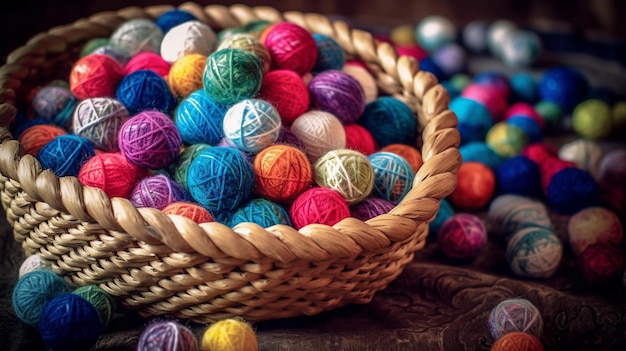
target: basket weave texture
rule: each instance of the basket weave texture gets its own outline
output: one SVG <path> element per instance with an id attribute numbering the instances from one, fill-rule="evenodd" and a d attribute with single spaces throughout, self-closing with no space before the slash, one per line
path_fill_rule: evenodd
<path id="1" fill-rule="evenodd" d="M 340 43 L 349 58 L 360 58 L 373 73 L 381 91 L 404 101 L 413 109 L 419 122 L 420 148 L 425 163 L 417 173 L 411 190 L 401 202 L 388 213 L 364 222 L 350 217 L 333 226 L 313 224 L 299 230 L 282 224 L 267 228 L 246 222 L 233 228 L 217 223 L 197 224 L 181 216 L 167 215 L 154 208 L 136 208 L 125 198 L 109 198 L 99 189 L 84 186 L 74 177 L 57 177 L 49 170 L 43 170 L 36 158 L 24 153 L 19 142 L 10 135 L 9 127 L 15 119 L 17 109 L 24 106 L 25 98 L 34 87 L 59 78 L 66 79 L 82 45 L 91 38 L 108 36 L 120 23 L 133 18 L 154 18 L 175 7 L 164 5 L 143 8 L 133 7 L 111 12 L 103 12 L 39 34 L 11 53 L 0 70 L 0 186 L 2 204 L 16 240 L 22 244 L 25 254 L 38 254 L 51 264 L 52 269 L 74 285 L 97 284 L 126 306 L 145 316 L 163 315 L 204 323 L 234 316 L 256 321 L 315 314 L 353 303 L 367 303 L 399 275 L 425 243 L 429 223 L 437 213 L 440 200 L 450 194 L 456 186 L 456 172 L 461 162 L 456 116 L 448 109 L 449 95 L 432 74 L 421 70 L 413 58 L 398 56 L 390 44 L 377 42 L 370 33 L 315 13 L 284 12 L 268 7 L 201 5 L 190 2 L 177 6 L 217 29 L 239 27 L 253 19 L 294 22 L 314 32 L 330 35 Z"/>

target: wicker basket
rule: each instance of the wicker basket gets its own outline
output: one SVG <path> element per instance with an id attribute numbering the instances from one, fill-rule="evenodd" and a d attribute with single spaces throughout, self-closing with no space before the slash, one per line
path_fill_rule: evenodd
<path id="1" fill-rule="evenodd" d="M 75 177 L 57 177 L 49 170 L 43 170 L 36 158 L 24 154 L 18 141 L 13 139 L 8 129 L 32 88 L 58 78 L 66 79 L 82 45 L 91 38 L 107 36 L 123 21 L 133 18 L 155 18 L 173 6 L 134 7 L 112 12 L 105 12 L 38 34 L 8 56 L 6 64 L 0 68 L 0 186 L 2 203 L 16 240 L 21 243 L 26 254 L 37 253 L 51 264 L 52 269 L 74 285 L 97 284 L 118 299 L 125 307 L 136 310 L 143 316 L 163 315 L 204 323 L 234 316 L 256 321 L 315 314 L 353 303 L 368 303 L 376 292 L 383 289 L 396 278 L 424 245 L 429 223 L 437 213 L 440 200 L 450 194 L 456 185 L 456 172 L 461 162 L 456 117 L 448 108 L 449 95 L 432 74 L 420 70 L 416 60 L 398 56 L 390 45 L 376 42 L 369 32 L 350 28 L 344 21 L 332 21 L 320 14 L 282 13 L 270 7 L 226 6 L 186 3 L 178 7 L 191 12 L 216 29 L 240 26 L 254 19 L 294 22 L 314 32 L 325 33 L 337 39 L 349 58 L 361 58 L 374 73 L 380 90 L 408 102 L 419 120 L 420 148 L 424 161 L 407 196 L 390 212 L 364 222 L 350 217 L 333 226 L 311 224 L 299 230 L 282 225 L 265 228 L 247 222 L 232 228 L 218 223 L 197 224 L 183 217 L 165 214 L 154 208 L 136 208 L 125 198 L 109 198 L 99 189 L 82 186 Z"/>

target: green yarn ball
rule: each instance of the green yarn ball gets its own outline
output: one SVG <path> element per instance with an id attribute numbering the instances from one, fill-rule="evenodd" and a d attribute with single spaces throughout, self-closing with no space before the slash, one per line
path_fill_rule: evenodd
<path id="1" fill-rule="evenodd" d="M 595 140 L 608 137 L 612 131 L 612 124 L 611 109 L 607 103 L 598 99 L 589 99 L 582 102 L 576 106 L 572 114 L 573 130 L 580 136 L 586 139 Z"/>
<path id="2" fill-rule="evenodd" d="M 366 156 L 359 152 L 348 149 L 337 149 L 328 152 L 315 162 L 315 182 L 320 186 L 330 188 L 336 191 L 350 204 L 355 204 L 369 196 L 372 191 L 374 184 L 374 169 Z"/>
<path id="3" fill-rule="evenodd" d="M 114 301 L 112 297 L 102 289 L 95 285 L 86 285 L 78 288 L 73 291 L 73 293 L 82 297 L 93 305 L 99 313 L 102 323 L 105 327 L 110 322 L 114 309 Z"/>
<path id="4" fill-rule="evenodd" d="M 233 104 L 247 98 L 252 98 L 259 92 L 263 77 L 263 66 L 261 60 L 253 53 L 233 48 L 226 48 L 214 52 L 207 58 L 207 62 L 203 76 L 203 85 L 207 94 L 217 102 L 223 104 Z"/>

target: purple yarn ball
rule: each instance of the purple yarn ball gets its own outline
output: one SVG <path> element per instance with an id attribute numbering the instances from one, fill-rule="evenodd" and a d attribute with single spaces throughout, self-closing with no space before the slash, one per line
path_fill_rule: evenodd
<path id="1" fill-rule="evenodd" d="M 368 197 L 358 203 L 354 205 L 351 209 L 351 216 L 358 219 L 362 221 L 366 221 L 379 215 L 385 214 L 395 207 L 395 205 L 389 201 L 382 198 L 376 197 Z"/>
<path id="2" fill-rule="evenodd" d="M 454 215 L 444 222 L 437 236 L 437 242 L 442 253 L 448 258 L 454 260 L 467 260 L 476 258 L 487 244 L 487 231 L 485 226 L 481 219 L 472 214 L 466 213 L 459 213 Z"/>
<path id="3" fill-rule="evenodd" d="M 359 119 L 365 108 L 365 93 L 360 83 L 353 77 L 347 73 L 337 70 L 327 70 L 316 75 L 310 82 L 308 88 L 310 95 L 313 108 L 328 112 L 334 115 L 344 124 L 355 122 Z"/>
<path id="4" fill-rule="evenodd" d="M 148 325 L 142 332 L 139 338 L 136 351 L 151 351 L 155 350 L 166 351 L 177 351 L 181 350 L 190 351 L 198 351 L 198 343 L 193 333 L 190 329 L 176 321 L 157 321 Z"/>
<path id="5" fill-rule="evenodd" d="M 300 150 L 304 150 L 304 146 L 299 138 L 287 127 L 283 125 L 280 130 L 279 135 L 276 142 L 278 144 L 284 144 L 296 147 L 300 149 Z"/>
<path id="6" fill-rule="evenodd" d="M 159 209 L 162 209 L 173 202 L 180 201 L 186 201 L 188 198 L 187 194 L 183 186 L 165 175 L 160 174 L 158 175 L 150 176 L 142 179 L 136 184 L 129 197 L 132 204 L 136 207 L 151 207 Z"/>

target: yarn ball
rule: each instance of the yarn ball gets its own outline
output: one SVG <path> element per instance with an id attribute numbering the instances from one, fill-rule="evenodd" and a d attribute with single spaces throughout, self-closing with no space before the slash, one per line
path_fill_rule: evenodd
<path id="1" fill-rule="evenodd" d="M 105 328 L 109 323 L 112 317 L 115 305 L 113 298 L 105 291 L 96 285 L 84 285 L 75 289 L 72 293 L 81 296 L 95 307 L 99 313 L 100 319 Z"/>
<path id="2" fill-rule="evenodd" d="M 502 90 L 502 88 L 493 84 L 482 84 L 474 82 L 465 87 L 461 93 L 461 97 L 473 100 L 483 105 L 488 110 L 493 122 L 497 122 L 502 120 L 508 106 L 507 92 Z"/>
<path id="3" fill-rule="evenodd" d="M 562 244 L 560 240 L 553 231 L 545 228 L 533 227 L 527 227 L 517 232 L 509 239 L 506 250 L 507 260 L 512 271 L 519 277 L 532 278 L 549 278 L 555 273 L 559 266 L 562 256 Z"/>
<path id="4" fill-rule="evenodd" d="M 445 77 L 449 77 L 466 71 L 468 58 L 464 49 L 461 45 L 454 43 L 449 43 L 440 47 L 433 52 L 432 57 L 433 60 L 442 71 Z"/>
<path id="5" fill-rule="evenodd" d="M 529 142 L 529 137 L 523 130 L 517 126 L 510 124 L 505 121 L 497 122 L 488 130 L 485 141 L 497 154 L 503 158 L 509 158 L 518 155 Z"/>
<path id="6" fill-rule="evenodd" d="M 159 53 L 162 40 L 163 40 L 164 33 L 154 21 L 144 18 L 128 19 L 117 26 L 110 36 L 110 44 L 127 52 L 132 57 L 141 52 L 150 52 Z"/>
<path id="7" fill-rule="evenodd" d="M 382 198 L 396 205 L 399 203 L 412 188 L 415 175 L 411 166 L 407 160 L 396 154 L 389 152 L 379 151 L 368 156 L 368 159 L 374 171 L 374 177 L 373 194 Z"/>
<path id="8" fill-rule="evenodd" d="M 251 34 L 253 33 L 247 33 L 246 29 L 243 27 L 227 27 L 229 28 L 224 28 L 218 31 L 217 34 L 218 43 L 222 42 L 233 35 L 245 33 L 246 34 Z M 254 33 L 253 36 L 258 38 Z"/>
<path id="9" fill-rule="evenodd" d="M 318 159 L 314 166 L 314 180 L 320 186 L 330 188 L 338 192 L 346 200 L 349 205 L 357 203 L 370 195 L 374 186 L 375 174 L 373 167 L 367 157 L 360 152 L 348 149 L 337 149 L 328 152 Z"/>
<path id="10" fill-rule="evenodd" d="M 369 103 L 375 100 L 378 96 L 378 87 L 376 82 L 374 78 L 370 72 L 364 67 L 360 65 L 356 64 L 352 61 L 347 61 L 342 70 L 349 74 L 358 81 L 363 89 L 365 96 L 365 104 Z"/>
<path id="11" fill-rule="evenodd" d="M 174 320 L 155 321 L 146 326 L 141 333 L 137 345 L 137 351 L 150 351 L 154 350 L 171 351 L 183 350 L 188 351 L 194 351 L 198 350 L 198 342 L 194 334 L 189 328 Z"/>
<path id="12" fill-rule="evenodd" d="M 483 141 L 485 138 L 489 130 L 493 125 L 493 119 L 487 108 L 482 104 L 475 100 L 459 96 L 453 99 L 449 105 L 449 109 L 456 114 L 458 121 L 457 128 L 461 137 L 461 145 L 473 142 Z"/>
<path id="13" fill-rule="evenodd" d="M 68 127 L 71 121 L 72 113 L 78 101 L 69 88 L 60 86 L 50 85 L 51 86 L 46 86 L 37 91 L 31 102 L 31 106 L 35 112 L 37 117 L 55 124 L 64 128 Z"/>
<path id="14" fill-rule="evenodd" d="M 96 38 L 89 39 L 81 48 L 79 53 L 79 57 L 83 57 L 93 53 L 93 51 L 110 43 L 110 41 L 108 37 L 94 37 Z"/>
<path id="15" fill-rule="evenodd" d="M 336 39 L 329 35 L 318 33 L 313 33 L 312 36 L 316 43 L 317 51 L 317 56 L 316 61 L 312 69 L 312 73 L 315 74 L 328 70 L 342 70 L 346 60 L 345 53 L 343 49 L 337 41 Z"/>
<path id="16" fill-rule="evenodd" d="M 308 85 L 308 89 L 312 107 L 316 109 L 331 113 L 340 119 L 343 124 L 356 122 L 361 116 L 365 108 L 365 97 L 363 89 L 358 81 L 350 75 L 340 70 L 326 70 L 315 75 Z"/>
<path id="17" fill-rule="evenodd" d="M 502 301 L 495 306 L 491 311 L 489 316 L 488 323 L 490 332 L 493 338 L 497 340 L 503 337 L 505 334 L 513 332 L 522 332 L 530 334 L 540 339 L 543 332 L 543 318 L 538 308 L 529 300 L 522 298 L 511 298 Z"/>
<path id="18" fill-rule="evenodd" d="M 487 226 L 489 232 L 501 237 L 508 241 L 512 235 L 524 228 L 531 227 L 536 227 L 552 229 L 552 226 L 546 206 L 539 200 L 519 195 L 511 194 L 502 194 L 494 198 L 490 204 L 487 215 Z"/>
<path id="19" fill-rule="evenodd" d="M 487 232 L 485 226 L 480 218 L 472 214 L 466 213 L 459 213 L 453 215 L 443 223 L 437 235 L 437 241 L 439 249 L 448 259 L 461 261 L 475 259 L 485 247 L 487 243 Z"/>
<path id="20" fill-rule="evenodd" d="M 528 103 L 522 102 L 517 102 L 508 107 L 505 113 L 505 119 L 509 119 L 514 116 L 524 116 L 533 119 L 538 125 L 542 130 L 545 126 L 545 122 L 542 116 L 539 114 L 534 106 Z"/>
<path id="21" fill-rule="evenodd" d="M 472 83 L 482 86 L 489 86 L 495 89 L 494 92 L 496 92 L 500 95 L 507 99 L 511 96 L 511 89 L 508 76 L 506 72 L 502 71 L 495 69 L 497 70 L 484 70 L 479 72 L 472 77 Z"/>
<path id="22" fill-rule="evenodd" d="M 176 8 L 174 8 L 164 12 L 155 19 L 155 24 L 161 29 L 163 33 L 167 33 L 170 29 L 178 25 L 188 21 L 196 20 L 197 18 L 191 13 L 187 11 Z"/>
<path id="23" fill-rule="evenodd" d="M 117 153 L 103 153 L 97 154 L 84 163 L 78 174 L 78 180 L 84 185 L 98 188 L 104 191 L 109 198 L 118 197 L 127 198 L 139 179 L 146 174 L 146 170 L 132 164 L 121 154 Z"/>
<path id="24" fill-rule="evenodd" d="M 128 160 L 129 162 L 138 166 L 150 169 L 159 169 L 165 167 L 171 163 L 177 155 L 182 143 L 181 136 L 174 123 L 165 113 L 154 110 L 140 112 L 133 116 L 121 126 L 119 133 L 118 141 L 121 152 Z"/>
<path id="25" fill-rule="evenodd" d="M 387 145 L 396 143 L 413 145 L 416 141 L 417 135 L 417 120 L 414 114 L 408 106 L 403 102 L 396 98 L 388 96 L 381 96 L 366 105 L 362 115 L 358 122 L 370 131 L 377 143 L 381 148 Z"/>
<path id="26" fill-rule="evenodd" d="M 237 208 L 251 195 L 254 184 L 254 172 L 253 167 L 244 154 L 236 148 L 215 146 L 201 151 L 192 159 L 187 172 L 187 184 L 189 192 L 195 201 L 207 209 L 214 217 Z"/>
<path id="27" fill-rule="evenodd" d="M 51 169 L 58 177 L 67 176 L 77 176 L 83 164 L 95 155 L 95 151 L 91 142 L 87 139 L 75 135 L 68 134 L 58 136 L 53 139 L 42 147 L 37 155 L 43 169 Z"/>
<path id="28" fill-rule="evenodd" d="M 14 120 L 8 127 L 10 130 L 10 132 L 14 139 L 19 140 L 19 139 L 24 131 L 29 128 L 36 125 L 50 125 L 50 122 L 40 118 L 31 118 L 26 111 L 22 110 L 17 110 Z"/>
<path id="29" fill-rule="evenodd" d="M 259 92 L 263 78 L 263 70 L 261 61 L 255 54 L 235 48 L 228 48 L 216 51 L 208 57 L 204 73 L 203 82 L 204 88 L 208 95 L 218 103 L 227 104 L 234 104 L 245 98 L 251 98 Z"/>
<path id="30" fill-rule="evenodd" d="M 366 221 L 373 218 L 383 214 L 386 214 L 390 211 L 395 207 L 392 203 L 384 199 L 377 197 L 371 196 L 364 199 L 351 207 L 351 216 L 362 221 Z"/>
<path id="31" fill-rule="evenodd" d="M 289 70 L 273 70 L 264 75 L 262 84 L 259 93 L 259 97 L 271 103 L 278 110 L 283 125 L 290 126 L 295 119 L 307 111 L 310 105 L 310 98 L 307 86 L 302 78 L 296 72 Z"/>
<path id="32" fill-rule="evenodd" d="M 483 141 L 477 141 L 464 144 L 459 147 L 459 151 L 461 155 L 463 162 L 479 162 L 484 164 L 488 167 L 494 171 L 498 168 L 502 161 L 502 158 L 488 145 Z"/>
<path id="33" fill-rule="evenodd" d="M 289 127 L 282 125 L 280 129 L 279 135 L 276 141 L 276 144 L 280 144 L 292 146 L 301 149 L 299 150 L 304 150 L 304 147 L 302 143 L 295 134 L 291 131 Z"/>
<path id="34" fill-rule="evenodd" d="M 106 97 L 100 98 L 91 98 L 83 100 L 77 105 L 73 115 L 72 129 L 75 134 L 92 142 L 95 148 L 105 151 L 119 151 L 118 134 L 121 127 L 130 117 L 129 112 L 123 104 L 115 99 Z"/>
<path id="35" fill-rule="evenodd" d="M 174 202 L 187 200 L 187 194 L 184 188 L 179 184 L 164 174 L 159 174 L 157 175 L 149 176 L 139 180 L 129 195 L 129 199 L 134 206 L 138 208 L 143 207 L 149 207 L 156 208 L 161 210 L 168 205 Z"/>
<path id="36" fill-rule="evenodd" d="M 626 101 L 616 101 L 613 105 L 611 112 L 612 120 L 612 124 L 617 131 L 623 131 L 626 126 Z"/>
<path id="37" fill-rule="evenodd" d="M 543 351 L 544 347 L 539 339 L 531 334 L 522 332 L 511 332 L 504 335 L 493 344 L 490 351 Z"/>
<path id="38" fill-rule="evenodd" d="M 225 351 L 258 351 L 258 340 L 254 330 L 249 323 L 239 318 L 228 318 L 212 323 L 203 334 L 201 341 L 201 351 L 212 351 L 216 350 Z"/>
<path id="39" fill-rule="evenodd" d="M 123 72 L 124 76 L 139 70 L 151 70 L 158 74 L 159 76 L 166 77 L 169 73 L 171 66 L 171 64 L 165 61 L 162 56 L 156 53 L 152 52 L 141 52 L 129 59 L 129 60 L 124 67 L 124 71 Z"/>
<path id="40" fill-rule="evenodd" d="M 69 77 L 70 90 L 77 99 L 81 100 L 93 97 L 114 97 L 117 89 L 118 85 L 124 76 L 122 65 L 117 61 L 109 56 L 100 54 L 91 54 L 78 59 L 74 64 L 71 69 Z"/>
<path id="41" fill-rule="evenodd" d="M 438 81 L 444 81 L 448 78 L 441 69 L 431 56 L 428 56 L 419 60 L 418 61 L 418 65 L 420 70 L 425 72 L 429 72 L 435 76 Z"/>
<path id="42" fill-rule="evenodd" d="M 605 284 L 610 284 L 621 278 L 624 271 L 624 267 L 625 259 L 623 250 L 618 246 L 608 243 L 596 242 L 587 246 L 579 255 L 578 264 L 581 270 L 583 278 L 590 284 L 594 285 Z"/>
<path id="43" fill-rule="evenodd" d="M 563 160 L 575 163 L 577 167 L 587 171 L 595 176 L 597 175 L 600 162 L 604 154 L 599 144 L 591 140 L 579 139 L 565 143 L 558 149 L 558 157 Z"/>
<path id="44" fill-rule="evenodd" d="M 42 260 L 40 255 L 36 254 L 32 254 L 27 257 L 21 264 L 19 268 L 18 275 L 20 277 L 30 272 L 46 268 L 48 268 L 49 264 L 46 261 Z"/>
<path id="45" fill-rule="evenodd" d="M 486 206 L 492 198 L 496 189 L 496 177 L 494 171 L 481 162 L 462 162 L 457 172 L 457 185 L 454 191 L 450 194 L 448 198 L 453 205 L 468 210 L 475 210 L 480 209 Z"/>
<path id="46" fill-rule="evenodd" d="M 131 116 L 147 110 L 157 110 L 169 115 L 175 107 L 177 102 L 168 85 L 167 81 L 155 72 L 151 70 L 138 70 L 127 75 L 121 80 L 115 93 L 116 99 L 122 103 L 128 110 Z"/>
<path id="47" fill-rule="evenodd" d="M 624 234 L 623 227 L 619 218 L 614 212 L 604 207 L 595 206 L 580 210 L 571 216 L 568 221 L 568 238 L 570 246 L 575 254 L 579 255 L 590 245 L 598 242 L 611 244 L 619 248 Z"/>
<path id="48" fill-rule="evenodd" d="M 495 171 L 498 188 L 499 192 L 505 194 L 509 193 L 534 197 L 541 197 L 542 193 L 541 176 L 541 172 L 539 166 L 530 159 L 522 155 L 518 155 L 508 159 L 505 159 Z"/>
<path id="49" fill-rule="evenodd" d="M 600 199 L 600 189 L 598 184 L 589 172 L 583 170 L 575 167 L 568 167 L 556 173 L 551 179 L 547 189 L 547 200 L 549 207 L 557 213 L 571 215 L 584 208 L 594 206 L 598 204 Z"/>
<path id="50" fill-rule="evenodd" d="M 543 137 L 542 129 L 538 123 L 533 119 L 527 116 L 521 115 L 517 115 L 511 117 L 506 120 L 509 125 L 515 126 L 522 130 L 527 137 L 528 142 L 531 143 L 540 141 Z"/>
<path id="51" fill-rule="evenodd" d="M 188 145 L 201 144 L 216 145 L 224 136 L 224 132 L 222 128 L 223 120 L 227 110 L 227 106 L 219 103 L 210 98 L 202 88 L 193 92 L 186 97 L 182 99 L 175 111 L 174 118 L 174 122 L 179 132 L 183 142 Z"/>
<path id="52" fill-rule="evenodd" d="M 270 200 L 262 198 L 256 198 L 240 206 L 231 216 L 229 226 L 234 227 L 241 223 L 247 222 L 254 223 L 264 228 L 266 228 L 280 224 L 292 226 L 291 219 L 287 210 L 280 205 Z"/>
<path id="53" fill-rule="evenodd" d="M 390 144 L 380 149 L 380 151 L 389 152 L 393 153 L 402 157 L 409 162 L 415 174 L 420 169 L 423 164 L 423 161 L 421 153 L 416 147 L 410 145 L 404 144 Z"/>
<path id="54" fill-rule="evenodd" d="M 576 105 L 572 113 L 572 126 L 575 132 L 580 136 L 587 139 L 592 140 L 602 139 L 608 137 L 612 131 L 612 124 L 611 109 L 607 103 L 598 99 L 588 99 Z"/>
<path id="55" fill-rule="evenodd" d="M 562 160 L 558 158 L 549 158 L 544 161 L 540 166 L 542 182 L 542 188 L 544 192 L 544 195 L 547 195 L 547 191 L 553 176 L 565 168 L 569 168 L 576 167 L 575 163 L 568 161 Z"/>
<path id="56" fill-rule="evenodd" d="M 296 197 L 292 204 L 289 212 L 295 229 L 299 229 L 307 225 L 317 223 L 317 224 L 334 225 L 340 221 L 350 216 L 350 209 L 348 204 L 341 194 L 332 189 L 324 187 L 314 187 L 306 190 Z"/>
<path id="57" fill-rule="evenodd" d="M 234 48 L 249 52 L 255 55 L 261 62 L 264 74 L 268 73 L 271 67 L 271 57 L 267 48 L 254 36 L 248 33 L 237 33 L 221 41 L 217 49 L 220 50 L 227 48 Z"/>
<path id="58" fill-rule="evenodd" d="M 616 148 L 606 153 L 602 158 L 598 167 L 598 178 L 600 182 L 613 186 L 617 188 L 626 184 L 626 148 Z"/>
<path id="59" fill-rule="evenodd" d="M 100 54 L 108 56 L 114 59 L 118 62 L 124 67 L 127 64 L 131 57 L 126 51 L 122 49 L 112 45 L 109 43 L 98 48 L 93 51 L 92 54 Z"/>
<path id="60" fill-rule="evenodd" d="M 543 119 L 545 121 L 546 127 L 553 129 L 559 126 L 563 116 L 563 112 L 560 106 L 555 103 L 551 101 L 542 100 L 538 102 L 534 105 L 536 111 Z"/>
<path id="61" fill-rule="evenodd" d="M 476 20 L 472 20 L 466 24 L 463 28 L 461 32 L 461 41 L 465 47 L 475 54 L 485 53 L 487 49 L 487 34 L 488 24 L 486 21 Z"/>
<path id="62" fill-rule="evenodd" d="M 528 30 L 517 30 L 510 35 L 502 44 L 501 53 L 501 58 L 506 65 L 513 68 L 527 68 L 535 65 L 538 61 L 541 55 L 542 49 L 542 43 L 540 38 L 535 32 Z"/>
<path id="63" fill-rule="evenodd" d="M 535 77 L 531 74 L 527 72 L 515 72 L 509 79 L 509 84 L 511 88 L 512 98 L 513 101 L 529 103 L 535 103 L 539 98 L 538 86 Z"/>
<path id="64" fill-rule="evenodd" d="M 65 280 L 51 270 L 42 269 L 27 273 L 19 278 L 12 292 L 12 300 L 13 308 L 18 318 L 25 323 L 35 327 L 38 324 L 41 313 L 48 301 L 59 295 L 71 291 L 70 287 Z"/>
<path id="65" fill-rule="evenodd" d="M 562 111 L 569 112 L 573 110 L 576 105 L 587 98 L 589 93 L 590 87 L 588 80 L 579 70 L 571 66 L 556 66 L 547 69 L 541 75 L 539 82 L 539 90 L 541 99 L 553 102 L 559 106 Z"/>
<path id="66" fill-rule="evenodd" d="M 302 27 L 294 23 L 288 22 L 283 22 L 273 25 L 269 28 L 261 42 L 265 45 L 270 53 L 272 60 L 272 69 L 286 69 L 294 71 L 300 75 L 311 72 L 317 60 L 318 53 L 317 44 L 312 34 Z"/>
<path id="67" fill-rule="evenodd" d="M 450 218 L 455 214 L 455 211 L 448 199 L 445 198 L 440 200 L 439 204 L 439 208 L 435 216 L 429 224 L 429 235 L 427 239 L 430 241 L 435 241 L 439 232 L 440 232 L 442 225 Z"/>
<path id="68" fill-rule="evenodd" d="M 255 192 L 264 197 L 273 201 L 280 202 L 288 202 L 294 199 L 311 185 L 313 178 L 313 168 L 305 153 L 299 149 L 293 146 L 276 144 L 268 147 L 257 154 L 254 160 Z"/>
<path id="69" fill-rule="evenodd" d="M 552 144 L 545 142 L 536 142 L 528 144 L 524 147 L 520 153 L 520 155 L 524 156 L 530 159 L 534 162 L 541 167 L 545 162 L 553 159 L 558 158 L 558 149 Z"/>
<path id="70" fill-rule="evenodd" d="M 210 213 L 206 209 L 199 205 L 194 203 L 183 201 L 174 201 L 163 208 L 162 211 L 163 213 L 181 216 L 188 218 L 197 223 L 213 222 L 214 220 Z"/>
<path id="71" fill-rule="evenodd" d="M 429 54 L 423 47 L 416 43 L 410 44 L 394 44 L 394 48 L 398 56 L 408 56 L 413 58 L 419 62 L 420 61 L 430 56 Z"/>
<path id="72" fill-rule="evenodd" d="M 203 88 L 203 75 L 207 57 L 200 54 L 188 54 L 175 61 L 172 65 L 167 80 L 169 86 L 173 94 L 180 99 L 186 97 L 199 89 Z"/>
<path id="73" fill-rule="evenodd" d="M 354 150 L 359 152 L 367 156 L 377 151 L 378 147 L 374 138 L 370 132 L 364 127 L 359 124 L 355 123 L 350 123 L 345 125 L 344 124 L 344 129 L 346 137 L 346 148 Z"/>
<path id="74" fill-rule="evenodd" d="M 490 53 L 496 57 L 500 58 L 506 41 L 518 30 L 519 30 L 516 24 L 509 20 L 504 19 L 500 19 L 493 22 L 488 25 L 487 32 L 487 46 Z"/>
<path id="75" fill-rule="evenodd" d="M 415 29 L 415 36 L 419 44 L 425 49 L 430 52 L 434 52 L 438 48 L 455 41 L 457 36 L 457 28 L 452 22 L 452 21 L 445 17 L 437 15 L 430 15 L 422 18 L 418 23 Z"/>
<path id="76" fill-rule="evenodd" d="M 415 27 L 411 25 L 407 24 L 400 25 L 394 26 L 391 30 L 389 34 L 391 41 L 395 44 L 416 44 L 415 31 Z"/>
<path id="77" fill-rule="evenodd" d="M 346 144 L 346 134 L 342 123 L 337 117 L 330 113 L 324 111 L 314 110 L 310 110 L 301 115 L 293 121 L 290 129 L 302 143 L 304 145 L 305 151 L 311 162 L 315 162 L 318 158 L 322 156 L 327 152 L 336 149 L 345 148 Z"/>
<path id="78" fill-rule="evenodd" d="M 217 38 L 215 33 L 209 25 L 198 20 L 189 20 L 175 26 L 165 33 L 160 44 L 159 52 L 165 61 L 169 63 L 173 63 L 187 55 L 196 54 L 206 57 L 210 55 L 215 49 L 217 45 Z"/>
<path id="79" fill-rule="evenodd" d="M 262 99 L 244 99 L 230 107 L 226 112 L 223 121 L 223 130 L 225 138 L 235 146 L 246 152 L 253 153 L 257 153 L 267 147 L 275 143 L 280 132 L 281 124 L 280 115 L 274 106 L 270 103 Z"/>
<path id="80" fill-rule="evenodd" d="M 19 136 L 18 141 L 22 146 L 25 153 L 37 157 L 41 148 L 43 147 L 56 137 L 67 134 L 67 131 L 59 126 L 46 124 L 38 124 L 27 128 Z"/>

